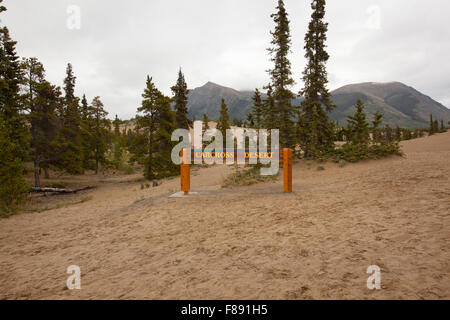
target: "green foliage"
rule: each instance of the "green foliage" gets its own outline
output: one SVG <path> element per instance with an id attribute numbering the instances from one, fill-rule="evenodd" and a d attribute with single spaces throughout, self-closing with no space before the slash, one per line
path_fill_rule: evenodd
<path id="1" fill-rule="evenodd" d="M 99 164 L 106 164 L 106 154 L 108 147 L 107 143 L 109 138 L 110 122 L 106 118 L 108 113 L 104 110 L 104 106 L 99 97 L 98 96 L 93 99 L 92 104 L 92 117 L 91 121 L 93 122 L 92 126 L 93 130 L 91 137 L 91 144 L 93 148 L 93 155 L 95 163 L 95 170 L 98 174 Z"/>
<path id="2" fill-rule="evenodd" d="M 367 145 L 369 140 L 369 125 L 366 119 L 366 115 L 364 112 L 364 103 L 359 99 L 357 100 L 356 109 L 357 109 L 355 114 L 347 117 L 347 124 L 348 122 L 346 133 L 347 138 L 352 144 L 359 145 Z"/>
<path id="3" fill-rule="evenodd" d="M 372 125 L 372 131 L 373 139 L 375 143 L 379 143 L 380 142 L 382 138 L 381 133 L 379 128 L 382 122 L 383 114 L 382 114 L 377 111 L 376 111 L 373 118 Z"/>
<path id="4" fill-rule="evenodd" d="M 348 162 L 357 162 L 361 160 L 378 159 L 386 157 L 390 155 L 402 155 L 398 142 L 394 141 L 396 142 L 378 144 L 366 145 L 355 145 L 350 143 L 344 144 L 341 148 L 337 148 L 335 151 L 334 160 L 337 162 L 344 160 Z"/>
<path id="5" fill-rule="evenodd" d="M 24 167 L 22 162 L 16 155 L 21 153 L 17 151 L 17 147 L 14 143 L 10 141 L 6 126 L 0 118 L 0 201 L 0 216 L 7 216 L 15 212 L 19 206 L 23 203 L 30 188 L 23 177 Z"/>
<path id="6" fill-rule="evenodd" d="M 221 187 L 227 188 L 237 186 L 245 186 L 252 185 L 257 183 L 276 180 L 278 175 L 268 176 L 264 176 L 260 175 L 260 171 L 261 165 L 255 165 L 248 169 L 239 169 L 236 165 L 236 170 L 225 179 Z"/>
<path id="7" fill-rule="evenodd" d="M 429 131 L 429 135 L 433 135 L 435 132 L 435 128 L 433 118 L 431 113 L 430 116 L 430 120 Z"/>
<path id="8" fill-rule="evenodd" d="M 322 171 L 326 169 L 322 166 L 320 165 L 318 166 L 317 166 L 316 170 L 318 171 Z"/>
<path id="9" fill-rule="evenodd" d="M 15 155 L 22 161 L 26 160 L 29 143 L 29 133 L 26 124 L 26 119 L 22 113 L 27 109 L 27 104 L 23 96 L 21 95 L 20 86 L 24 81 L 24 72 L 23 65 L 20 61 L 16 53 L 16 42 L 10 38 L 8 27 L 0 27 L 0 117 L 5 128 L 3 133 L 15 147 L 14 148 Z M 7 10 L 4 6 L 1 6 L 0 13 Z"/>
<path id="10" fill-rule="evenodd" d="M 202 137 L 204 136 L 206 131 L 210 129 L 209 126 L 209 121 L 208 117 L 206 113 L 203 114 L 202 127 Z M 204 149 L 208 144 L 208 142 L 206 141 L 202 141 L 202 148 Z"/>
<path id="11" fill-rule="evenodd" d="M 271 46 L 268 51 L 271 56 L 271 60 L 274 64 L 274 67 L 268 71 L 271 78 L 271 89 L 273 89 L 270 97 L 271 101 L 265 106 L 273 109 L 265 111 L 271 117 L 265 123 L 270 125 L 269 129 L 279 129 L 280 147 L 294 147 L 295 143 L 295 136 L 293 119 L 295 116 L 295 109 L 292 105 L 292 100 L 295 96 L 290 89 L 294 83 L 291 70 L 291 64 L 288 58 L 288 54 L 291 46 L 291 39 L 288 15 L 284 5 L 283 0 L 278 0 L 277 12 L 271 15 L 275 23 L 275 29 L 271 33 L 272 37 Z M 252 121 L 258 121 L 254 117 Z"/>
<path id="12" fill-rule="evenodd" d="M 142 96 L 143 98 L 142 105 L 137 109 L 140 114 L 136 118 L 136 129 L 129 150 L 132 155 L 129 162 L 137 162 L 144 165 L 144 177 L 150 180 L 168 177 L 178 174 L 178 166 L 173 163 L 171 159 L 171 152 L 174 144 L 171 140 L 171 134 L 176 127 L 175 120 L 175 115 L 170 106 L 171 99 L 163 95 L 154 85 L 151 78 L 147 75 L 146 87 Z"/>
<path id="13" fill-rule="evenodd" d="M 324 22 L 325 10 L 325 0 L 313 0 L 311 4 L 313 11 L 305 39 L 305 45 L 307 64 L 303 73 L 304 88 L 298 93 L 306 99 L 301 104 L 301 111 L 299 119 L 299 134 L 298 138 L 302 149 L 306 158 L 318 158 L 330 153 L 334 148 L 334 125 L 328 118 L 327 112 L 331 111 L 336 107 L 332 102 L 330 98 L 330 94 L 327 88 L 327 74 L 325 65 L 329 58 L 329 56 L 325 49 L 325 43 L 327 38 L 328 24 Z"/>
<path id="14" fill-rule="evenodd" d="M 356 162 L 362 160 L 382 158 L 392 154 L 399 155 L 403 155 L 397 140 L 392 139 L 392 133 L 389 125 L 386 125 L 385 132 L 385 139 L 382 139 L 380 131 L 378 137 L 374 133 L 374 140 L 370 142 L 369 135 L 369 125 L 366 120 L 366 116 L 364 112 L 364 105 L 362 101 L 358 99 L 356 106 L 356 111 L 354 115 L 348 117 L 348 126 L 345 131 L 347 136 L 347 141 L 342 147 L 334 149 L 333 161 L 339 162 L 343 160 L 349 162 Z M 376 113 L 372 128 L 378 134 L 378 126 L 382 120 L 382 115 Z"/>
<path id="15" fill-rule="evenodd" d="M 442 133 L 447 131 L 447 130 L 444 125 L 444 121 L 442 120 L 441 119 L 441 123 L 440 132 Z"/>
<path id="16" fill-rule="evenodd" d="M 176 114 L 175 116 L 177 128 L 181 128 L 188 129 L 192 126 L 193 122 L 187 117 L 188 111 L 187 107 L 189 90 L 187 89 L 187 85 L 183 74 L 180 68 L 176 85 L 170 88 L 174 95 L 173 100 L 175 104 L 174 109 L 175 107 Z"/>
<path id="17" fill-rule="evenodd" d="M 222 97 L 220 113 L 220 117 L 218 121 L 216 129 L 220 131 L 224 140 L 224 144 L 225 144 L 226 132 L 227 129 L 230 129 L 230 124 L 228 111 L 227 106 L 223 98 Z"/>
<path id="18" fill-rule="evenodd" d="M 251 115 L 252 115 L 252 119 L 254 123 L 254 128 L 259 129 L 263 127 L 263 114 L 264 104 L 261 97 L 261 94 L 258 89 L 255 89 L 255 91 L 252 100 L 253 98 L 253 103 Z"/>
<path id="19" fill-rule="evenodd" d="M 82 133 L 81 124 L 81 115 L 79 105 L 79 99 L 74 96 L 75 82 L 76 78 L 73 74 L 71 63 L 69 63 L 66 70 L 66 77 L 64 81 L 64 89 L 65 93 L 64 102 L 64 107 L 61 116 L 61 129 L 53 145 L 58 157 L 54 164 L 60 169 L 64 170 L 71 174 L 80 174 L 84 172 L 83 167 Z"/>
<path id="20" fill-rule="evenodd" d="M 434 128 L 434 133 L 438 133 L 440 132 L 439 129 L 439 124 L 437 119 L 433 121 L 435 122 L 433 124 Z"/>

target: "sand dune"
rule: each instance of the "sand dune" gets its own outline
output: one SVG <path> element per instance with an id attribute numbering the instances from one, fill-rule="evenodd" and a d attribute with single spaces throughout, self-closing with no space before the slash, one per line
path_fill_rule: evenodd
<path id="1" fill-rule="evenodd" d="M 216 166 L 193 172 L 191 187 L 200 194 L 185 198 L 168 198 L 169 194 L 179 189 L 179 179 L 168 180 L 158 187 L 141 190 L 137 175 L 116 178 L 85 194 L 93 196 L 90 201 L 39 213 L 17 215 L 0 221 L 0 299 L 108 299 L 112 298 L 183 299 L 450 299 L 450 132 L 402 143 L 406 156 L 351 164 L 342 168 L 327 162 L 324 171 L 316 171 L 316 165 L 302 161 L 294 165 L 293 194 L 282 194 L 282 180 L 246 187 L 221 190 L 222 179 L 233 169 L 226 166 Z M 66 290 L 66 268 L 73 264 L 80 266 L 82 275 L 81 290 Z M 366 288 L 367 266 L 376 264 L 381 267 L 382 289 L 373 291 Z"/>

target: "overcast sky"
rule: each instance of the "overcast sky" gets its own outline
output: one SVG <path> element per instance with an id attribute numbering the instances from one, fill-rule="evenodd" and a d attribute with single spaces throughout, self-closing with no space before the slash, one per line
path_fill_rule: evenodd
<path id="1" fill-rule="evenodd" d="M 176 82 L 178 68 L 182 67 L 189 88 L 199 87 L 209 81 L 240 90 L 253 90 L 269 82 L 265 70 L 271 67 L 266 49 L 270 41 L 270 32 L 274 25 L 269 15 L 275 11 L 276 0 L 132 0 L 128 1 L 96 0 L 3 0 L 8 11 L 2 15 L 1 23 L 8 27 L 14 40 L 18 41 L 17 50 L 20 56 L 37 58 L 45 65 L 48 81 L 61 86 L 67 63 L 71 61 L 77 80 L 76 93 L 81 96 L 85 92 L 89 101 L 96 95 L 100 96 L 112 118 L 116 113 L 122 118 L 133 117 L 140 103 L 146 75 L 152 76 L 158 88 L 166 94 L 170 94 L 170 86 Z M 399 81 L 411 86 L 450 108 L 450 18 L 450 0 L 328 0 L 326 18 L 329 23 L 328 50 L 331 56 L 328 65 L 330 90 L 346 84 L 371 81 L 380 82 Z M 296 93 L 302 85 L 300 78 L 305 64 L 303 40 L 311 13 L 310 0 L 284 0 L 291 23 L 292 47 L 291 58 L 293 75 L 297 83 L 293 89 Z M 80 8 L 80 26 L 77 25 L 77 8 Z"/>

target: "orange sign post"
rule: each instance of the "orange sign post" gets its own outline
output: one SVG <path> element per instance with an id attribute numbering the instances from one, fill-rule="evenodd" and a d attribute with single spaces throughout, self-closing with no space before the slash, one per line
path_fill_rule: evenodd
<path id="1" fill-rule="evenodd" d="M 182 149 L 181 152 L 181 162 L 180 166 L 181 174 L 181 191 L 183 191 L 185 195 L 189 195 L 190 185 L 190 165 L 188 160 L 190 157 L 190 149 Z"/>
<path id="2" fill-rule="evenodd" d="M 292 192 L 292 149 L 287 148 L 283 148 L 285 149 L 282 149 L 283 155 L 283 167 L 284 187 L 284 192 L 287 193 Z"/>

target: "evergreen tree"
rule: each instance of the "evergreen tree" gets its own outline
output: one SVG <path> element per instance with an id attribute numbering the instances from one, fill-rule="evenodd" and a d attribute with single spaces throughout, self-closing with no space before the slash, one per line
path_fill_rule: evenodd
<path id="1" fill-rule="evenodd" d="M 440 132 L 446 132 L 447 131 L 444 125 L 444 121 L 442 119 L 441 122 Z"/>
<path id="2" fill-rule="evenodd" d="M 35 58 L 22 59 L 22 66 L 24 71 L 24 77 L 26 89 L 26 102 L 30 117 L 32 144 L 34 156 L 33 158 L 34 168 L 35 186 L 40 188 L 40 163 L 36 146 L 39 142 L 39 136 L 37 127 L 38 111 L 39 106 L 36 105 L 37 93 L 36 93 L 38 85 L 44 80 L 44 75 L 45 71 L 43 65 Z"/>
<path id="3" fill-rule="evenodd" d="M 300 121 L 302 130 L 299 138 L 301 147 L 304 152 L 304 156 L 308 158 L 314 158 L 331 152 L 334 148 L 334 132 L 333 125 L 328 119 L 327 112 L 332 111 L 335 107 L 330 98 L 330 94 L 327 88 L 327 74 L 325 65 L 329 58 L 329 56 L 325 49 L 326 33 L 328 29 L 328 24 L 323 21 L 325 14 L 325 0 L 312 0 L 311 6 L 313 10 L 307 33 L 305 37 L 305 45 L 307 64 L 303 73 L 304 88 L 298 93 L 305 98 L 301 105 L 302 112 Z"/>
<path id="4" fill-rule="evenodd" d="M 412 134 L 411 130 L 407 129 L 403 129 L 402 132 L 403 141 L 404 140 L 408 140 L 412 139 Z"/>
<path id="5" fill-rule="evenodd" d="M 372 123 L 372 131 L 373 139 L 375 143 L 379 143 L 381 140 L 381 135 L 380 130 L 379 128 L 382 122 L 383 114 L 382 114 L 377 111 L 376 110 Z"/>
<path id="6" fill-rule="evenodd" d="M 277 117 L 278 111 L 276 110 L 274 97 L 273 96 L 273 89 L 271 84 L 269 84 L 264 88 L 267 88 L 267 97 L 264 101 L 263 106 L 263 126 L 268 129 L 272 129 L 277 128 L 278 124 L 277 121 Z"/>
<path id="7" fill-rule="evenodd" d="M 86 98 L 85 94 L 84 93 L 81 102 L 81 117 L 82 121 L 86 121 L 90 117 L 91 111 Z"/>
<path id="8" fill-rule="evenodd" d="M 24 74 L 23 65 L 20 61 L 16 53 L 16 42 L 10 38 L 8 27 L 4 26 L 0 28 L 0 116 L 3 121 L 4 130 L 3 134 L 10 139 L 11 143 L 16 146 L 11 149 L 18 153 L 15 156 L 24 161 L 28 152 L 29 136 L 25 121 L 24 111 L 27 109 L 27 104 L 22 95 L 20 86 L 24 79 Z M 0 14 L 6 10 L 5 6 L 0 6 Z"/>
<path id="9" fill-rule="evenodd" d="M 52 85 L 47 81 L 41 81 L 36 87 L 36 97 L 34 100 L 32 109 L 30 111 L 30 120 L 32 136 L 32 142 L 33 158 L 35 173 L 35 186 L 40 188 L 40 169 L 43 168 L 46 173 L 46 178 L 49 178 L 48 173 L 49 165 L 57 160 L 59 155 L 54 152 L 54 146 L 59 129 L 58 124 L 58 120 L 56 111 L 62 101 L 60 88 Z"/>
<path id="10" fill-rule="evenodd" d="M 402 134 L 401 128 L 397 125 L 396 124 L 395 135 L 395 140 L 400 141 L 402 140 L 402 136 L 401 132 Z"/>
<path id="11" fill-rule="evenodd" d="M 70 63 L 69 63 L 66 70 L 66 77 L 64 81 L 64 89 L 65 93 L 64 102 L 64 113 L 62 119 L 62 128 L 58 140 L 60 158 L 57 164 L 59 168 L 63 169 L 72 174 L 78 174 L 83 173 L 83 160 L 81 128 L 81 119 L 80 110 L 77 99 L 74 94 L 76 77 L 73 74 L 72 67 Z"/>
<path id="12" fill-rule="evenodd" d="M 255 126 L 254 116 L 251 112 L 247 114 L 247 117 L 245 122 L 245 126 L 248 128 L 254 128 Z"/>
<path id="13" fill-rule="evenodd" d="M 80 112 L 81 116 L 80 127 L 81 145 L 82 155 L 82 166 L 84 169 L 95 170 L 94 153 L 94 144 L 95 136 L 93 113 L 93 107 L 88 104 L 85 94 L 84 93 L 81 102 L 81 107 Z"/>
<path id="14" fill-rule="evenodd" d="M 192 120 L 187 117 L 188 111 L 187 105 L 188 101 L 188 95 L 189 91 L 186 84 L 184 76 L 180 68 L 176 85 L 170 88 L 174 95 L 173 100 L 175 104 L 174 108 L 176 112 L 176 123 L 178 128 L 189 129 L 193 124 Z"/>
<path id="15" fill-rule="evenodd" d="M 223 140 L 223 144 L 226 145 L 226 140 L 225 142 L 226 136 L 226 130 L 230 128 L 230 124 L 228 111 L 227 106 L 223 98 L 222 97 L 221 104 L 220 115 L 219 120 L 218 120 L 216 129 L 220 131 L 222 134 Z"/>
<path id="16" fill-rule="evenodd" d="M 164 96 L 154 85 L 151 78 L 147 75 L 146 87 L 142 95 L 143 99 L 141 107 L 138 108 L 138 112 L 143 114 L 136 117 L 136 135 L 130 148 L 132 154 L 131 161 L 136 161 L 144 165 L 144 175 L 148 180 L 162 178 L 177 174 L 177 167 L 171 160 L 171 151 L 174 144 L 171 140 L 171 133 L 176 127 L 175 120 L 175 116 L 170 107 L 170 98 Z"/>
<path id="17" fill-rule="evenodd" d="M 12 213 L 25 198 L 29 188 L 23 176 L 24 169 L 23 162 L 26 158 L 28 152 L 29 140 L 29 136 L 25 120 L 24 111 L 26 108 L 26 104 L 23 100 L 20 91 L 20 85 L 23 81 L 23 67 L 16 53 L 16 42 L 10 38 L 8 27 L 4 26 L 0 28 L 0 151 L 0 214 L 5 215 Z M 0 14 L 7 10 L 0 4 Z"/>
<path id="18" fill-rule="evenodd" d="M 274 67 L 268 71 L 271 78 L 271 83 L 273 90 L 272 96 L 274 100 L 274 112 L 276 109 L 276 120 L 272 123 L 273 127 L 268 127 L 268 129 L 279 129 L 280 147 L 288 147 L 293 148 L 295 144 L 294 127 L 293 119 L 295 116 L 295 109 L 292 105 L 292 100 L 295 96 L 290 89 L 294 83 L 291 70 L 291 64 L 288 58 L 288 54 L 290 50 L 291 42 L 288 14 L 285 8 L 283 0 L 278 0 L 277 12 L 271 15 L 275 23 L 275 29 L 271 33 L 272 37 L 271 46 L 268 50 L 271 56 L 271 60 L 274 64 Z"/>
<path id="19" fill-rule="evenodd" d="M 254 94 L 252 98 L 253 102 L 252 111 L 251 110 L 253 117 L 256 130 L 257 129 L 261 129 L 263 126 L 263 113 L 264 105 L 261 96 L 261 94 L 258 89 L 255 89 L 255 90 Z"/>
<path id="20" fill-rule="evenodd" d="M 389 125 L 390 124 L 386 124 L 385 129 L 385 137 L 387 142 L 391 142 L 393 140 L 392 137 L 392 130 Z"/>
<path id="21" fill-rule="evenodd" d="M 22 174 L 25 170 L 22 160 L 17 156 L 21 153 L 15 149 L 19 147 L 10 140 L 10 134 L 6 125 L 2 118 L 0 118 L 0 200 L 0 216 L 5 216 L 9 215 L 15 211 L 19 205 L 23 203 L 29 190 L 29 186 L 26 182 Z"/>
<path id="22" fill-rule="evenodd" d="M 429 135 L 433 135 L 435 132 L 435 128 L 433 118 L 431 113 L 430 116 L 430 120 L 429 131 Z"/>
<path id="23" fill-rule="evenodd" d="M 439 124 L 437 119 L 435 120 L 434 121 L 434 131 L 435 133 L 439 133 Z"/>
<path id="24" fill-rule="evenodd" d="M 120 129 L 120 125 L 121 121 L 116 114 L 114 121 L 113 120 L 114 132 L 114 141 L 113 146 L 114 150 L 113 157 L 113 162 L 114 166 L 116 169 L 120 169 L 122 163 L 123 157 L 124 140 Z"/>
<path id="25" fill-rule="evenodd" d="M 357 109 L 354 115 L 347 117 L 348 128 L 347 132 L 347 136 L 349 141 L 356 145 L 368 145 L 369 139 L 369 125 L 366 119 L 366 115 L 364 112 L 364 105 L 361 99 L 357 99 L 356 109 Z"/>
<path id="26" fill-rule="evenodd" d="M 209 126 L 209 121 L 208 117 L 206 113 L 203 114 L 202 129 L 202 137 L 204 136 L 206 131 L 210 129 Z M 202 141 L 202 148 L 204 149 L 208 144 L 208 142 L 206 141 Z"/>
<path id="27" fill-rule="evenodd" d="M 92 102 L 93 129 L 92 142 L 94 155 L 95 165 L 95 173 L 98 174 L 99 164 L 105 165 L 106 159 L 105 155 L 108 148 L 107 142 L 110 126 L 109 120 L 105 119 L 108 113 L 104 110 L 104 106 L 100 99 L 97 95 Z"/>

